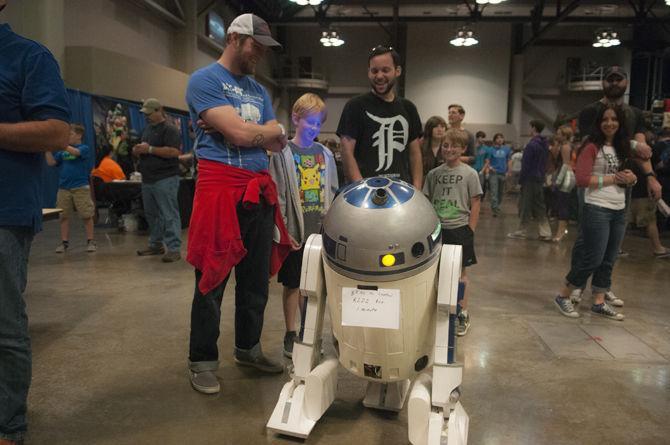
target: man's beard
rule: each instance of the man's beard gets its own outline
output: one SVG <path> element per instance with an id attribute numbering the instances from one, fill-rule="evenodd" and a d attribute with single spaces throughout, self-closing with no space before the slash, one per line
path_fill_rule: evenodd
<path id="1" fill-rule="evenodd" d="M 604 88 L 604 95 L 609 99 L 619 99 L 624 96 L 626 90 L 627 89 L 616 85 L 611 85 Z"/>
<path id="2" fill-rule="evenodd" d="M 251 75 L 255 74 L 255 65 L 248 59 L 243 55 L 242 47 L 237 48 L 237 56 L 239 60 L 239 67 L 242 74 L 247 75 Z"/>
<path id="3" fill-rule="evenodd" d="M 392 90 L 395 85 L 395 80 L 392 80 L 386 84 L 386 88 L 380 93 L 377 88 L 378 85 L 373 81 L 371 81 L 371 85 L 374 92 L 379 95 L 383 96 L 387 94 Z"/>

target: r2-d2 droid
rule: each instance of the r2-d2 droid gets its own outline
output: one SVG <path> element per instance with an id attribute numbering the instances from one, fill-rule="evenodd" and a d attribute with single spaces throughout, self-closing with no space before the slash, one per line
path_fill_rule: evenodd
<path id="1" fill-rule="evenodd" d="M 407 183 L 377 176 L 352 184 L 335 199 L 324 220 L 322 235 L 311 235 L 306 242 L 302 266 L 300 286 L 301 295 L 308 297 L 304 335 L 302 342 L 296 342 L 293 351 L 294 373 L 291 380 L 284 385 L 267 427 L 276 433 L 305 438 L 336 397 L 338 364 L 368 382 L 364 403 L 366 407 L 396 411 L 401 411 L 409 391 L 408 414 L 408 437 L 413 445 L 466 444 L 469 418 L 459 402 L 463 366 L 454 362 L 455 332 L 458 286 L 461 269 L 461 246 L 442 245 L 440 223 L 429 201 Z M 329 309 L 338 357 L 322 357 L 320 353 L 326 303 Z M 411 379 L 414 383 L 409 392 Z"/>

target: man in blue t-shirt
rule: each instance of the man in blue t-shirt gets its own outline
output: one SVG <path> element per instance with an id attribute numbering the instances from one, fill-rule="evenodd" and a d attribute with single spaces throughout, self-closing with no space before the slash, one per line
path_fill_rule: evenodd
<path id="1" fill-rule="evenodd" d="M 64 86 L 57 63 L 49 51 L 41 45 L 15 34 L 6 23 L 0 27 L 0 188 L 2 195 L 0 203 L 0 442 L 10 445 L 21 443 L 27 431 L 26 408 L 31 376 L 31 352 L 27 316 L 22 295 L 26 287 L 28 255 L 34 234 L 42 229 L 42 173 L 45 151 L 61 150 L 67 145 L 70 115 Z M 0 0 L 0 11 L 6 4 L 6 0 Z"/>
<path id="2" fill-rule="evenodd" d="M 60 216 L 61 243 L 56 249 L 56 253 L 64 253 L 69 247 L 69 222 L 75 210 L 84 223 L 87 239 L 87 252 L 95 252 L 97 248 L 94 239 L 94 225 L 93 218 L 95 211 L 95 207 L 92 201 L 89 180 L 90 176 L 92 151 L 87 145 L 82 143 L 84 132 L 84 127 L 78 124 L 71 124 L 69 144 L 63 151 L 59 151 L 54 154 L 47 152 L 46 157 L 47 163 L 51 166 L 61 166 L 59 178 L 59 188 L 57 196 L 57 207 L 63 210 Z"/>
<path id="3" fill-rule="evenodd" d="M 505 180 L 510 173 L 511 151 L 509 146 L 504 145 L 504 136 L 500 133 L 496 133 L 493 139 L 493 145 L 490 156 L 489 183 L 491 194 L 491 206 L 494 218 L 500 214 L 500 206 L 502 202 Z"/>
<path id="4" fill-rule="evenodd" d="M 273 236 L 275 206 L 270 204 L 261 196 L 259 204 L 251 207 L 244 204 L 242 198 L 237 202 L 230 202 L 232 190 L 261 179 L 269 164 L 266 150 L 278 152 L 288 143 L 283 127 L 276 121 L 270 98 L 265 88 L 252 77 L 257 64 L 269 47 L 281 46 L 272 37 L 267 22 L 252 14 L 243 14 L 235 19 L 228 28 L 224 52 L 218 61 L 193 73 L 187 86 L 186 99 L 196 134 L 196 153 L 200 167 L 192 220 L 199 221 L 206 218 L 214 204 L 219 215 L 237 214 L 237 221 L 225 221 L 228 228 L 237 222 L 246 254 L 236 266 L 235 359 L 238 364 L 254 367 L 264 372 L 283 373 L 281 364 L 271 361 L 261 352 L 260 341 L 264 312 L 269 292 L 270 258 Z M 192 305 L 189 362 L 192 388 L 202 393 L 211 394 L 220 392 L 220 385 L 214 373 L 219 367 L 217 344 L 223 294 L 229 275 L 214 289 L 203 294 L 199 288 L 204 271 L 196 269 L 196 286 Z M 218 251 L 215 262 L 221 262 L 236 254 L 230 245 L 220 240 L 224 236 L 216 231 Z M 189 254 L 200 244 L 192 224 L 189 236 Z M 226 230 L 217 223 L 211 230 Z"/>

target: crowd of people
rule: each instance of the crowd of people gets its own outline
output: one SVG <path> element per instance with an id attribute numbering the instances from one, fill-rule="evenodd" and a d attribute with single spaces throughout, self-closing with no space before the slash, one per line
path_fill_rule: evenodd
<path id="1" fill-rule="evenodd" d="M 562 315 L 576 319 L 580 315 L 576 308 L 590 277 L 593 297 L 591 313 L 619 321 L 625 317 L 614 308 L 624 304 L 612 291 L 612 270 L 620 251 L 627 220 L 647 231 L 655 257 L 670 258 L 670 252 L 660 243 L 655 211 L 663 190 L 656 176 L 667 183 L 670 176 L 670 129 L 665 129 L 652 150 L 641 113 L 623 102 L 628 76 L 619 66 L 608 69 L 603 80 L 604 98 L 582 110 L 576 125 L 561 125 L 550 138 L 544 136 L 545 124 L 537 119 L 530 122 L 530 140 L 523 150 L 513 149 L 500 132 L 489 140 L 483 131 L 470 132 L 463 126 L 466 110 L 459 104 L 448 105 L 447 118 L 431 116 L 422 127 L 418 109 L 410 100 L 396 95 L 395 84 L 402 74 L 401 57 L 393 48 L 378 45 L 369 52 L 367 71 L 371 91 L 347 101 L 336 128 L 341 143 L 336 157 L 329 147 L 316 142 L 328 113 L 324 100 L 309 92 L 294 102 L 290 118 L 296 132 L 291 139 L 276 118 L 268 92 L 252 76 L 268 48 L 279 46 L 265 21 L 251 14 L 243 14 L 229 24 L 224 51 L 216 62 L 193 72 L 185 94 L 196 138 L 197 184 L 189 229 L 186 261 L 195 267 L 188 360 L 192 388 L 208 395 L 221 391 L 216 372 L 219 365 L 218 341 L 222 298 L 231 273 L 235 268 L 235 362 L 269 373 L 283 373 L 284 366 L 263 353 L 260 341 L 271 276 L 277 275 L 282 286 L 285 323 L 284 354 L 289 357 L 304 328 L 304 306 L 299 290 L 302 253 L 307 236 L 320 232 L 322 218 L 340 188 L 347 183 L 379 175 L 405 180 L 429 199 L 442 224 L 442 242 L 464 247 L 456 335 L 465 335 L 470 327 L 468 268 L 476 264 L 475 235 L 484 198 L 488 192 L 492 217 L 501 217 L 505 191 L 520 190 L 518 204 L 519 228 L 508 237 L 562 242 L 571 218 L 579 222 L 570 269 L 554 302 Z M 26 285 L 28 253 L 33 236 L 41 229 L 40 174 L 44 154 L 50 165 L 63 164 L 57 203 L 62 208 L 60 253 L 69 248 L 69 222 L 75 210 L 85 223 L 88 251 L 95 251 L 87 159 L 94 155 L 82 141 L 83 128 L 70 122 L 65 89 L 52 55 L 43 46 L 14 34 L 7 24 L 0 26 L 0 69 L 16 81 L 0 84 L 0 142 L 0 180 L 5 198 L 0 204 L 0 287 L 0 445 L 20 443 L 26 432 L 26 401 L 30 380 L 31 358 L 23 291 Z M 180 149 L 177 131 L 166 122 L 160 101 L 148 99 L 141 109 L 150 123 L 133 149 L 142 175 L 142 197 L 149 225 L 149 245 L 137 255 L 161 255 L 165 263 L 181 259 L 181 232 L 177 200 Z M 121 178 L 122 170 L 103 149 L 93 174 L 105 182 Z M 557 229 L 552 232 L 549 218 L 557 218 Z M 21 90 L 11 89 L 13 85 L 28 85 Z M 537 236 L 530 230 L 537 224 Z M 25 62 L 5 64 L 6 60 Z"/>

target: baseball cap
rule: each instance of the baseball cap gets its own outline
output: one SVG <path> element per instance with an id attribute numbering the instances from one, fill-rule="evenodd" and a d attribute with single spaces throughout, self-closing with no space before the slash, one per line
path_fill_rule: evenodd
<path id="1" fill-rule="evenodd" d="M 243 14 L 235 18 L 228 28 L 228 33 L 236 32 L 237 33 L 251 36 L 259 43 L 265 46 L 272 47 L 282 47 L 282 45 L 272 38 L 269 26 L 265 20 L 251 13 Z"/>
<path id="2" fill-rule="evenodd" d="M 140 111 L 145 114 L 150 114 L 154 112 L 159 110 L 162 106 L 160 102 L 156 99 L 154 98 L 151 98 L 144 100 L 142 107 Z"/>
<path id="3" fill-rule="evenodd" d="M 607 79 L 611 76 L 615 76 L 614 75 L 618 76 L 623 79 L 627 79 L 627 74 L 625 70 L 621 67 L 619 66 L 612 66 L 608 68 L 607 68 L 604 74 L 604 75 L 603 79 Z"/>

